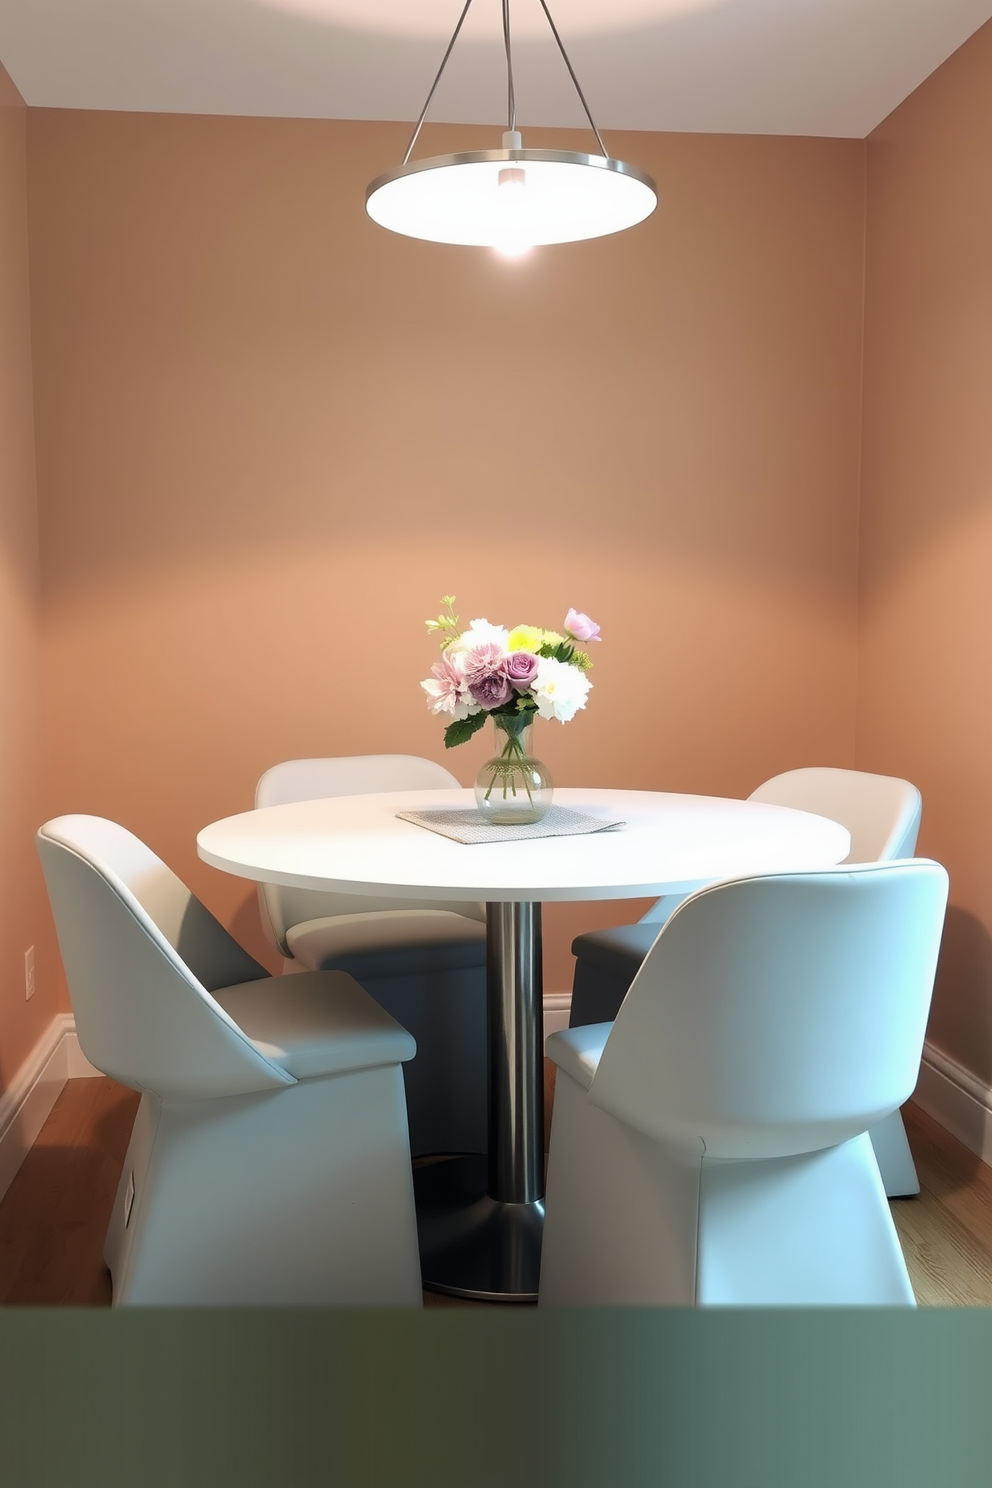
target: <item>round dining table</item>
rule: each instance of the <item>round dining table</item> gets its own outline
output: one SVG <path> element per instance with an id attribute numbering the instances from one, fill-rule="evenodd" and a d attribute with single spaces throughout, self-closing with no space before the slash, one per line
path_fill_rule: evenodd
<path id="1" fill-rule="evenodd" d="M 198 833 L 199 857 L 220 870 L 255 881 L 375 897 L 487 904 L 488 1153 L 420 1164 L 414 1174 L 423 1279 L 429 1289 L 480 1299 L 530 1301 L 537 1296 L 544 1211 L 542 992 L 540 907 L 543 902 L 623 899 L 685 893 L 712 881 L 769 872 L 815 870 L 837 864 L 850 852 L 849 832 L 838 823 L 806 812 L 744 800 L 624 790 L 556 789 L 554 803 L 593 820 L 593 829 L 574 835 L 463 843 L 398 816 L 398 812 L 464 811 L 475 806 L 473 792 L 445 789 L 338 797 L 257 809 L 213 823 Z"/>

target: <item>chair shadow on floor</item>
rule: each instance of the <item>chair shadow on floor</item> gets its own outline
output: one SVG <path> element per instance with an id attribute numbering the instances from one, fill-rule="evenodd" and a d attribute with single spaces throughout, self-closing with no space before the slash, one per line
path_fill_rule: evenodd
<path id="1" fill-rule="evenodd" d="M 139 1099 L 138 1094 L 106 1078 L 71 1080 L 61 1093 L 37 1141 L 22 1164 L 0 1206 L 0 1304 L 38 1306 L 110 1306 L 112 1284 L 102 1256 L 103 1243 Z"/>

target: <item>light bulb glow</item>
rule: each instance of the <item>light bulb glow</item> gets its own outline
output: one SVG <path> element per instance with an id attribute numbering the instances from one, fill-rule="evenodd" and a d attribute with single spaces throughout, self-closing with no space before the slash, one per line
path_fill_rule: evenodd
<path id="1" fill-rule="evenodd" d="M 492 246 L 504 257 L 520 257 L 534 246 L 532 233 L 528 219 L 528 209 L 529 205 L 525 169 L 518 167 L 507 167 L 499 170 L 493 239 Z"/>

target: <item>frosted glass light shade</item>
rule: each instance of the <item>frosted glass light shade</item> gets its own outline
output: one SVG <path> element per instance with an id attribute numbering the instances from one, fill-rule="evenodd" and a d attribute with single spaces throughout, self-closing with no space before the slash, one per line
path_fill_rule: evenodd
<path id="1" fill-rule="evenodd" d="M 653 180 L 634 166 L 604 156 L 554 150 L 504 149 L 448 155 L 415 161 L 377 177 L 366 190 L 366 211 L 377 224 L 404 235 L 439 242 L 472 246 L 498 246 L 505 237 L 505 212 L 511 205 L 517 235 L 523 217 L 527 242 L 536 245 L 576 241 L 606 235 L 632 227 L 650 215 L 658 203 Z M 522 167 L 525 178 L 523 193 L 501 189 L 499 177 L 509 167 Z"/>

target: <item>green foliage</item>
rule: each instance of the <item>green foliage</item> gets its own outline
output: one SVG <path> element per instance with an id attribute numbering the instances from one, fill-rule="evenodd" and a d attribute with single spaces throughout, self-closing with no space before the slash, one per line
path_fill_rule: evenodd
<path id="1" fill-rule="evenodd" d="M 489 715 L 483 710 L 464 719 L 454 721 L 446 727 L 444 735 L 444 743 L 446 748 L 452 748 L 465 742 L 481 729 Z"/>
<path id="2" fill-rule="evenodd" d="M 509 735 L 518 736 L 524 729 L 532 724 L 537 713 L 537 705 L 532 699 L 518 696 L 506 705 L 486 712 L 485 716 L 491 718 Z"/>
<path id="3" fill-rule="evenodd" d="M 447 613 L 442 613 L 435 619 L 424 622 L 429 633 L 440 633 L 442 651 L 459 634 L 459 618 L 453 609 L 456 596 L 450 595 L 442 597 L 441 603 Z"/>
<path id="4" fill-rule="evenodd" d="M 556 660 L 565 664 L 574 665 L 583 671 L 587 670 L 593 665 L 587 653 L 579 650 L 571 643 L 566 641 L 562 641 L 558 643 L 542 645 L 537 654 L 542 657 Z"/>

